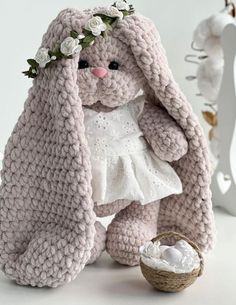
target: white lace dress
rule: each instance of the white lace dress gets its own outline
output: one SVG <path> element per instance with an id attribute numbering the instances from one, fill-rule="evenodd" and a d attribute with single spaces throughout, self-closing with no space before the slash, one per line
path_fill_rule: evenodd
<path id="1" fill-rule="evenodd" d="M 138 125 L 138 118 L 143 108 L 145 101 L 143 95 L 127 104 L 107 113 L 101 112 L 99 113 L 91 109 L 84 107 L 84 120 L 87 138 L 91 153 L 92 179 L 93 199 L 98 205 L 111 203 L 118 199 L 122 199 L 139 201 L 144 204 L 163 198 L 172 194 L 178 194 L 182 192 L 182 185 L 178 176 L 170 164 L 159 159 L 147 144 Z"/>

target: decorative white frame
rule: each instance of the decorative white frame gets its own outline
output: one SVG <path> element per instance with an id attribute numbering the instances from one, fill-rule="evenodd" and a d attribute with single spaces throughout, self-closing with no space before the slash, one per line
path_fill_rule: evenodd
<path id="1" fill-rule="evenodd" d="M 236 150 L 234 141 L 236 137 L 236 106 L 235 67 L 236 45 L 236 25 L 230 23 L 224 30 L 221 39 L 224 55 L 224 72 L 220 92 L 216 102 L 218 106 L 218 120 L 217 133 L 219 136 L 219 144 L 220 158 L 216 169 L 212 178 L 213 205 L 222 207 L 232 215 L 236 216 L 236 162 L 232 160 L 236 158 Z"/>

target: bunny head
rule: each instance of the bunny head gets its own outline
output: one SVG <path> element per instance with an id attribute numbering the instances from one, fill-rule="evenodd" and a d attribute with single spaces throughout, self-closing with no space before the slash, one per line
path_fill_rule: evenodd
<path id="1" fill-rule="evenodd" d="M 76 71 L 76 82 L 79 92 L 79 98 L 82 105 L 92 105 L 99 101 L 104 105 L 110 107 L 116 107 L 124 104 L 135 98 L 139 91 L 143 90 L 145 95 L 158 100 L 148 80 L 144 74 L 143 68 L 138 61 L 140 55 L 142 63 L 149 65 L 153 60 L 143 48 L 138 49 L 130 44 L 132 38 L 134 27 L 137 35 L 134 37 L 133 43 L 137 38 L 142 40 L 142 35 L 145 43 L 147 38 L 152 45 L 143 47 L 157 48 L 162 47 L 159 42 L 159 35 L 156 30 L 155 26 L 149 19 L 139 15 L 131 15 L 122 20 L 118 20 L 112 31 L 104 37 L 100 36 L 96 37 L 94 44 L 82 50 L 79 55 L 68 61 L 71 62 L 75 61 L 74 68 Z M 74 9 L 67 9 L 61 12 L 49 27 L 47 33 L 44 35 L 41 47 L 52 49 L 60 42 L 68 36 L 71 30 L 75 29 L 80 34 L 90 18 L 97 13 L 103 11 L 102 7 L 94 10 L 79 11 Z M 53 79 L 56 66 L 63 64 L 63 60 L 55 64 L 53 68 L 41 71 L 42 75 L 46 74 L 51 79 Z M 153 68 L 158 74 L 160 71 L 160 67 L 154 64 Z M 58 28 L 58 23 L 64 26 Z M 141 51 L 139 55 L 136 51 Z M 129 27 L 132 29 L 129 33 Z M 161 48 L 160 52 L 164 52 Z M 158 60 L 162 60 L 161 56 Z"/>
<path id="2" fill-rule="evenodd" d="M 144 79 L 142 72 L 138 66 L 130 47 L 113 35 L 116 34 L 112 32 L 106 38 L 98 37 L 95 43 L 90 47 L 85 49 L 81 52 L 78 67 L 78 83 L 81 100 L 83 105 L 91 105 L 99 101 L 104 105 L 113 108 L 124 104 L 135 98 L 140 89 L 143 87 Z"/>

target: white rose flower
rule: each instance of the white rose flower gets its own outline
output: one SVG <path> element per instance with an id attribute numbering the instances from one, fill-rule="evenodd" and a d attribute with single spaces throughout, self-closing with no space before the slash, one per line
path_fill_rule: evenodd
<path id="1" fill-rule="evenodd" d="M 35 60 L 39 65 L 40 68 L 45 68 L 46 64 L 50 62 L 51 61 L 50 57 L 48 53 L 49 49 L 45 48 L 40 48 L 36 54 L 35 59 Z"/>
<path id="2" fill-rule="evenodd" d="M 124 10 L 129 11 L 130 8 L 128 4 L 124 1 L 122 0 L 118 0 L 120 1 L 116 1 L 115 4 L 117 9 L 120 10 Z"/>
<path id="3" fill-rule="evenodd" d="M 120 11 L 119 11 L 117 7 L 111 6 L 106 9 L 107 10 L 102 11 L 103 14 L 110 17 L 117 17 L 121 19 L 123 19 L 123 13 Z"/>
<path id="4" fill-rule="evenodd" d="M 79 42 L 79 39 L 75 39 L 72 37 L 66 37 L 62 43 L 61 42 L 60 49 L 61 53 L 67 56 L 73 55 L 79 53 L 82 49 L 82 47 Z"/>
<path id="5" fill-rule="evenodd" d="M 99 36 L 101 33 L 102 32 L 106 30 L 106 24 L 102 21 L 101 17 L 97 16 L 95 16 L 88 20 L 88 21 L 85 27 L 87 30 L 91 31 L 94 36 Z"/>

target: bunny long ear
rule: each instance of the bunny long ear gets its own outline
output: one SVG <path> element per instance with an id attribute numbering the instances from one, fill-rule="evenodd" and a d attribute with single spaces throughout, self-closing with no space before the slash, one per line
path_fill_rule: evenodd
<path id="1" fill-rule="evenodd" d="M 206 251 L 212 247 L 215 229 L 212 208 L 210 187 L 210 168 L 209 164 L 207 144 L 197 118 L 193 113 L 190 105 L 174 80 L 171 72 L 169 68 L 165 52 L 160 41 L 159 35 L 153 23 L 148 19 L 140 15 L 134 15 L 123 19 L 118 23 L 115 35 L 125 43 L 129 44 L 139 67 L 142 71 L 146 80 L 146 86 L 147 90 L 146 95 L 154 97 L 156 103 L 161 102 L 168 112 L 170 116 L 174 118 L 184 132 L 188 140 L 189 148 L 188 153 L 178 161 L 173 164 L 183 184 L 183 192 L 181 195 L 171 196 L 162 200 L 159 212 L 158 223 L 158 231 L 177 231 L 185 234 L 197 243 L 201 249 Z"/>
<path id="2" fill-rule="evenodd" d="M 11 278 L 24 285 L 40 286 L 57 286 L 74 279 L 89 259 L 95 232 L 94 226 L 95 218 L 91 196 L 91 174 L 89 158 L 89 153 L 84 131 L 82 107 L 76 82 L 78 58 L 59 61 L 47 69 L 41 71 L 37 78 L 35 79 L 22 113 L 6 146 L 1 176 L 2 182 L 0 189 L 1 216 L 0 239 L 0 263 L 3 271 Z M 43 39 L 43 45 L 47 47 L 52 44 L 65 38 L 72 26 L 72 19 L 77 16 L 74 26 L 78 29 L 80 17 L 78 11 L 65 10 L 53 21 Z"/>

